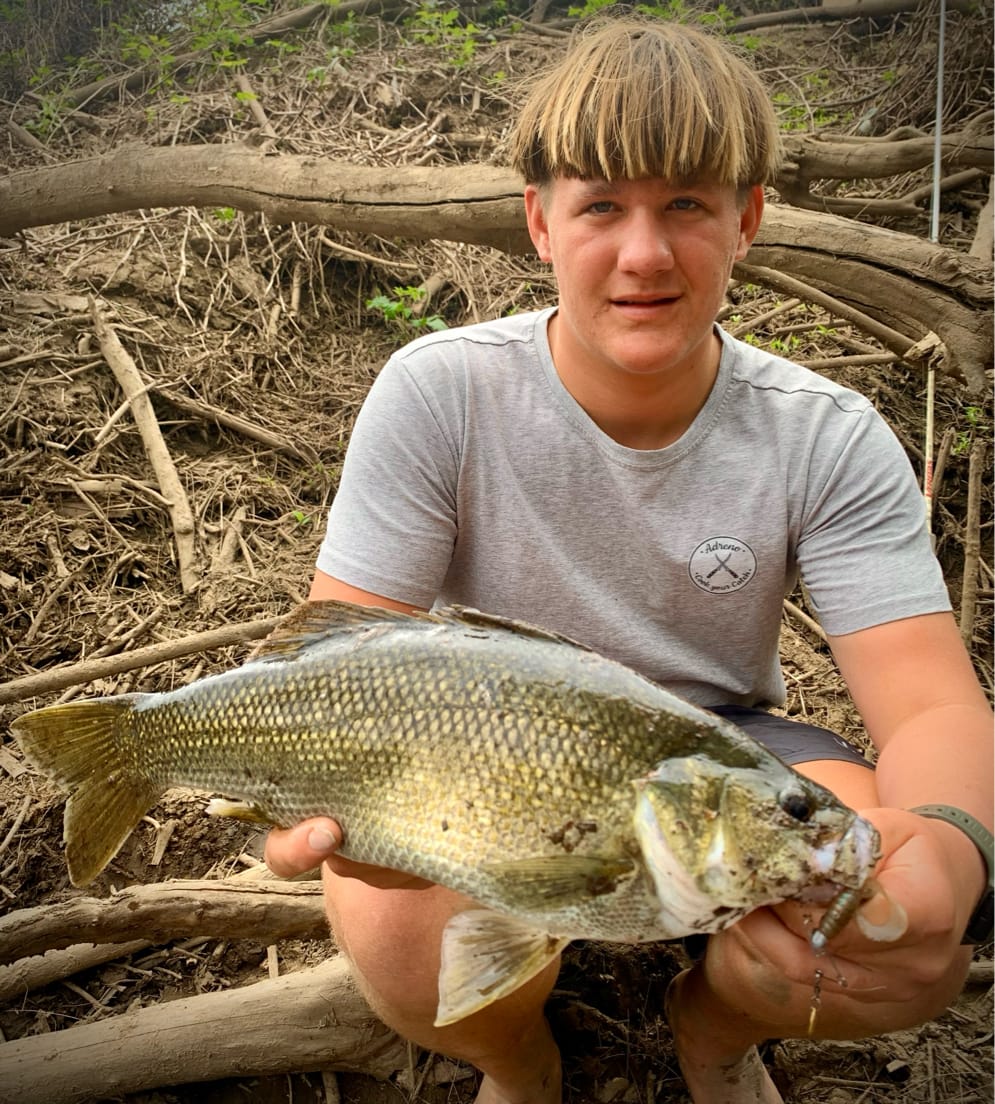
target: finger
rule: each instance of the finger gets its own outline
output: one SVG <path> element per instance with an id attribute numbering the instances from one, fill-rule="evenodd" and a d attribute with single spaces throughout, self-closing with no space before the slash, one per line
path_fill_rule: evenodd
<path id="1" fill-rule="evenodd" d="M 908 931 L 909 923 L 908 915 L 902 904 L 890 895 L 879 882 L 875 881 L 875 891 L 871 897 L 858 908 L 855 917 L 856 924 L 861 933 L 868 939 L 875 942 L 893 942 L 901 938 Z"/>
<path id="2" fill-rule="evenodd" d="M 316 818 L 301 823 L 289 829 L 272 829 L 266 840 L 264 859 L 271 871 L 279 877 L 290 878 L 315 868 L 336 851 L 342 841 L 342 833 L 338 823 L 328 818 Z"/>

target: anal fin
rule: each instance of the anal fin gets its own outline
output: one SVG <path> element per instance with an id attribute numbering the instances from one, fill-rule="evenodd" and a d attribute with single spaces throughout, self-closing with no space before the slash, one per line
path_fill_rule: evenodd
<path id="1" fill-rule="evenodd" d="M 554 936 L 505 915 L 484 909 L 472 909 L 453 916 L 444 929 L 439 980 L 439 1001 L 435 1027 L 455 1023 L 513 992 L 537 974 L 560 954 L 571 940 Z"/>

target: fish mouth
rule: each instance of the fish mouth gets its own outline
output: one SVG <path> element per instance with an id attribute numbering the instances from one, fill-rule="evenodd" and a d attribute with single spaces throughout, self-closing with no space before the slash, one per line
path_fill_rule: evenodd
<path id="1" fill-rule="evenodd" d="M 812 871 L 817 877 L 818 881 L 809 899 L 832 896 L 839 888 L 860 888 L 865 884 L 880 855 L 880 838 L 877 829 L 865 818 L 855 815 L 850 825 L 842 837 L 816 848 L 812 855 Z"/>

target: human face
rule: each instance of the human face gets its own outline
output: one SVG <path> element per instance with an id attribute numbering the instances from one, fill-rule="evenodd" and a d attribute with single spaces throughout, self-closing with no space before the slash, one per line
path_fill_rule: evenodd
<path id="1" fill-rule="evenodd" d="M 677 186 L 656 177 L 613 181 L 560 177 L 540 189 L 530 185 L 524 193 L 529 229 L 540 257 L 552 265 L 559 284 L 559 310 L 549 334 L 557 368 L 569 388 L 569 377 L 622 373 L 631 376 L 697 376 L 710 388 L 718 362 L 719 346 L 713 335 L 713 324 L 724 297 L 734 261 L 744 258 L 759 226 L 763 205 L 762 188 L 751 188 L 745 196 L 733 185 L 698 184 Z"/>

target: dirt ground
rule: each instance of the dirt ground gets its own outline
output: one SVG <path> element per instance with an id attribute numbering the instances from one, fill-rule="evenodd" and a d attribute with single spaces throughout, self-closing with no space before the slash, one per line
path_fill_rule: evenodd
<path id="1" fill-rule="evenodd" d="M 34 229 L 0 244 L 0 675 L 5 684 L 215 628 L 284 614 L 303 599 L 353 418 L 383 359 L 432 315 L 451 325 L 550 303 L 555 293 L 548 273 L 537 261 L 450 243 L 412 244 L 277 224 L 228 209 L 155 209 Z M 470 55 L 451 33 L 420 41 L 412 27 L 365 18 L 314 26 L 286 47 L 252 50 L 245 73 L 284 150 L 380 165 L 499 161 L 521 81 L 544 64 L 561 40 L 530 30 L 479 35 Z M 931 127 L 935 12 L 876 25 L 866 22 L 767 31 L 748 45 L 777 94 L 785 125 L 841 133 Z M 685 959 L 676 945 L 624 949 L 592 945 L 570 948 L 549 1013 L 565 1055 L 566 1099 L 573 1104 L 686 1100 L 661 1012 L 663 989 Z M 970 983 L 947 1014 L 919 1029 L 853 1043 L 771 1042 L 764 1055 L 788 1104 L 985 1104 L 992 1099 L 992 947 L 979 947 Z M 242 661 L 251 645 L 242 643 L 6 699 L 0 727 L 0 913 L 51 905 L 80 896 L 69 884 L 62 852 L 59 795 L 25 767 L 5 730 L 19 712 L 76 697 L 169 689 Z M 262 943 L 211 938 L 150 947 L 8 1000 L 0 1009 L 0 1030 L 7 1041 L 59 1030 L 196 993 L 220 991 L 264 978 L 271 958 Z M 82 118 L 66 114 L 43 134 L 44 151 L 11 144 L 4 152 L 11 170 L 136 145 L 253 140 L 259 124 L 225 70 L 206 63 L 181 81 L 94 104 Z M 184 792 L 165 799 L 88 894 L 172 878 L 222 878 L 262 852 L 257 828 L 203 817 L 201 798 Z M 939 379 L 934 436 L 950 442 L 937 490 L 933 530 L 956 609 L 963 589 L 970 447 L 993 433 L 990 401 Z M 158 422 L 193 510 L 196 589 L 183 593 L 170 514 L 135 424 L 94 336 L 90 296 L 100 297 L 148 386 Z M 723 321 L 733 331 L 805 361 L 880 349 L 871 338 L 824 314 L 749 285 L 732 286 Z M 799 592 L 784 615 L 782 649 L 790 696 L 786 711 L 864 740 L 860 725 Z M 922 372 L 894 362 L 825 370 L 874 399 L 922 470 L 925 388 Z M 272 1078 L 239 1077 L 131 1095 L 132 1104 L 332 1101 L 336 1089 L 316 1072 Z M 341 1100 L 360 1103 L 470 1101 L 474 1075 L 434 1055 L 417 1055 L 412 1078 L 379 1083 L 356 1073 L 337 1077 Z M 990 108 L 990 18 L 950 13 L 949 126 Z M 971 645 L 983 683 L 991 691 L 992 520 L 989 472 L 985 463 L 979 582 Z M 944 200 L 941 242 L 968 249 L 988 184 L 984 179 L 966 183 Z M 282 973 L 325 955 L 325 942 L 285 941 L 275 950 Z M 898 181 L 850 182 L 838 192 L 903 195 L 926 178 L 910 174 Z M 906 218 L 882 224 L 925 236 L 927 220 Z M 397 289 L 432 287 L 427 303 Z M 367 305 L 384 295 L 394 309 Z"/>

